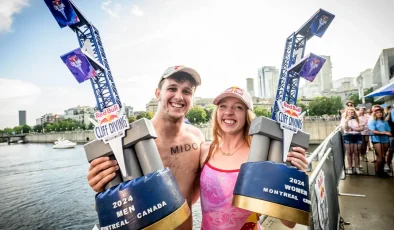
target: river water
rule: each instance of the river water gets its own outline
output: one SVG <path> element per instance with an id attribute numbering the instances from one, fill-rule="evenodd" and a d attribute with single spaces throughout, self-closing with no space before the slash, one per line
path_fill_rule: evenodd
<path id="1" fill-rule="evenodd" d="M 77 145 L 76 149 L 53 149 L 51 144 L 14 144 L 8 145 L 0 142 L 0 229 L 5 229 L 9 230 L 18 229 L 52 229 L 92 229 L 95 224 L 99 224 L 94 207 L 94 202 L 95 193 L 89 186 L 86 178 L 89 165 L 86 159 L 84 150 L 82 145 Z M 200 229 L 201 213 L 200 204 L 196 203 L 193 207 L 193 211 L 194 229 Z"/>

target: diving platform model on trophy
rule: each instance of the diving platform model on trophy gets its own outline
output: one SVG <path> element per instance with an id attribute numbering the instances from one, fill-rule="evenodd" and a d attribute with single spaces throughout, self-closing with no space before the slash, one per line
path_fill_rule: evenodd
<path id="1" fill-rule="evenodd" d="M 168 168 L 164 168 L 154 140 L 157 136 L 150 120 L 141 119 L 129 124 L 121 103 L 98 30 L 90 21 L 86 19 L 71 0 L 44 0 L 58 24 L 62 28 L 67 26 L 77 34 L 80 47 L 62 55 L 61 59 L 79 83 L 90 80 L 97 103 L 96 121 L 92 120 L 95 125 L 94 132 L 97 139 L 84 145 L 86 155 L 89 162 L 99 157 L 106 156 L 117 160 L 121 173 L 117 172 L 115 178 L 105 185 L 105 190 L 96 195 L 96 208 L 101 229 L 175 229 L 188 219 L 191 214 L 190 209 L 178 186 L 172 173 Z"/>
<path id="2" fill-rule="evenodd" d="M 326 60 L 312 53 L 304 56 L 306 41 L 315 35 L 321 37 L 335 16 L 330 13 L 321 9 L 319 9 L 306 24 L 287 38 L 283 60 L 272 118 L 258 117 L 252 121 L 249 133 L 252 137 L 252 141 L 248 161 L 242 165 L 237 180 L 234 191 L 233 206 L 266 215 L 304 225 L 310 225 L 310 200 L 308 176 L 305 172 L 299 170 L 290 164 L 286 164 L 287 154 L 295 146 L 309 149 L 309 134 L 302 131 L 304 113 L 296 104 L 300 77 L 312 82 Z"/>

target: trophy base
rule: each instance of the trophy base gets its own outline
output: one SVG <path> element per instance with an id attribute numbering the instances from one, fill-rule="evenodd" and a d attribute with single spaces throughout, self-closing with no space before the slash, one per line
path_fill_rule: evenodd
<path id="1" fill-rule="evenodd" d="M 289 221 L 308 226 L 310 225 L 310 213 L 290 207 L 262 200 L 250 197 L 239 195 L 234 195 L 232 205 L 236 207 L 248 210 L 254 212 Z"/>
<path id="2" fill-rule="evenodd" d="M 187 201 L 185 201 L 185 202 L 182 206 L 172 213 L 159 221 L 151 225 L 144 228 L 142 229 L 145 230 L 149 230 L 168 229 L 174 229 L 178 227 L 188 219 L 191 214 L 190 208 L 189 207 Z"/>

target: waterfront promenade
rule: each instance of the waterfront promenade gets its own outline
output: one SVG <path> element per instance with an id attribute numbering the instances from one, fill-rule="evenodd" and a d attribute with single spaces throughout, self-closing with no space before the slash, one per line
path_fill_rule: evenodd
<path id="1" fill-rule="evenodd" d="M 26 134 L 26 140 L 31 143 L 52 143 L 61 137 L 74 142 L 82 143 L 86 143 L 95 139 L 95 136 L 92 130 L 87 130 L 83 131 L 78 131 L 56 132 L 52 132 L 44 134 Z M 311 135 L 310 138 L 310 144 L 320 144 L 335 128 L 339 123 L 339 121 L 305 121 L 303 130 Z M 211 127 L 208 125 L 198 126 L 203 133 L 207 141 L 212 140 Z"/>

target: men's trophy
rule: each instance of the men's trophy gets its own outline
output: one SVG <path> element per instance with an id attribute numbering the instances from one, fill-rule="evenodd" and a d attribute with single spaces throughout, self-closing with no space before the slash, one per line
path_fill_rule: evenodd
<path id="1" fill-rule="evenodd" d="M 69 27 L 77 36 L 80 47 L 61 56 L 62 60 L 78 82 L 91 81 L 99 112 L 95 112 L 95 120 L 91 122 L 95 124 L 94 133 L 97 139 L 84 145 L 87 159 L 90 162 L 99 157 L 107 156 L 112 160 L 116 159 L 121 173 L 117 172 L 115 178 L 104 186 L 105 190 L 96 195 L 96 209 L 99 217 L 100 229 L 104 230 L 117 229 L 175 229 L 188 219 L 191 213 L 187 203 L 180 190 L 170 170 L 164 167 L 154 140 L 157 136 L 151 121 L 145 119 L 141 119 L 129 124 L 120 100 L 104 50 L 98 29 L 81 12 L 71 0 L 43 0 L 46 4 L 60 28 Z"/>
<path id="2" fill-rule="evenodd" d="M 105 190 L 96 195 L 96 208 L 101 229 L 174 229 L 186 221 L 191 214 L 188 204 L 183 196 L 173 175 L 169 169 L 164 167 L 154 140 L 157 136 L 151 121 L 144 118 L 129 124 L 123 107 L 120 109 L 118 103 L 93 114 L 96 120 L 90 119 L 95 126 L 93 131 L 97 139 L 84 145 L 87 159 L 90 162 L 99 157 L 109 156 L 112 160 L 116 159 L 121 172 L 116 172 L 116 177 L 104 186 Z M 105 71 L 104 67 L 94 59 L 83 49 L 79 48 L 60 56 L 79 84 Z"/>
<path id="3" fill-rule="evenodd" d="M 96 195 L 96 205 L 101 229 L 146 229 L 174 229 L 182 224 L 191 214 L 190 209 L 177 184 L 170 170 L 164 167 L 154 141 L 157 136 L 151 121 L 144 118 L 129 124 L 123 110 L 119 110 L 117 104 L 101 112 L 97 112 L 95 116 L 98 122 L 93 130 L 97 139 L 84 145 L 87 158 L 89 162 L 99 157 L 106 156 L 117 160 L 121 173 L 117 173 L 115 178 L 106 185 L 104 191 Z"/>
<path id="4" fill-rule="evenodd" d="M 284 60 L 288 62 L 284 64 L 278 86 L 278 92 L 283 92 L 275 102 L 274 119 L 258 117 L 253 120 L 248 134 L 253 136 L 248 161 L 241 166 L 233 194 L 233 206 L 280 219 L 310 226 L 310 200 L 308 176 L 304 171 L 300 171 L 289 163 L 286 164 L 288 153 L 294 145 L 308 150 L 310 135 L 302 131 L 304 113 L 301 108 L 295 105 L 297 95 L 299 79 L 301 77 L 309 81 L 313 81 L 325 62 L 325 59 L 311 53 L 302 58 L 306 40 L 314 35 L 321 36 L 333 18 L 327 11 L 319 10 L 316 14 L 298 33 L 305 36 L 305 40 L 296 40 L 297 33 L 293 33 L 292 38 L 287 39 L 285 56 Z M 291 41 L 300 43 L 291 46 Z M 297 54 L 302 54 L 298 57 L 297 61 Z M 294 55 L 289 57 L 287 55 Z"/>

